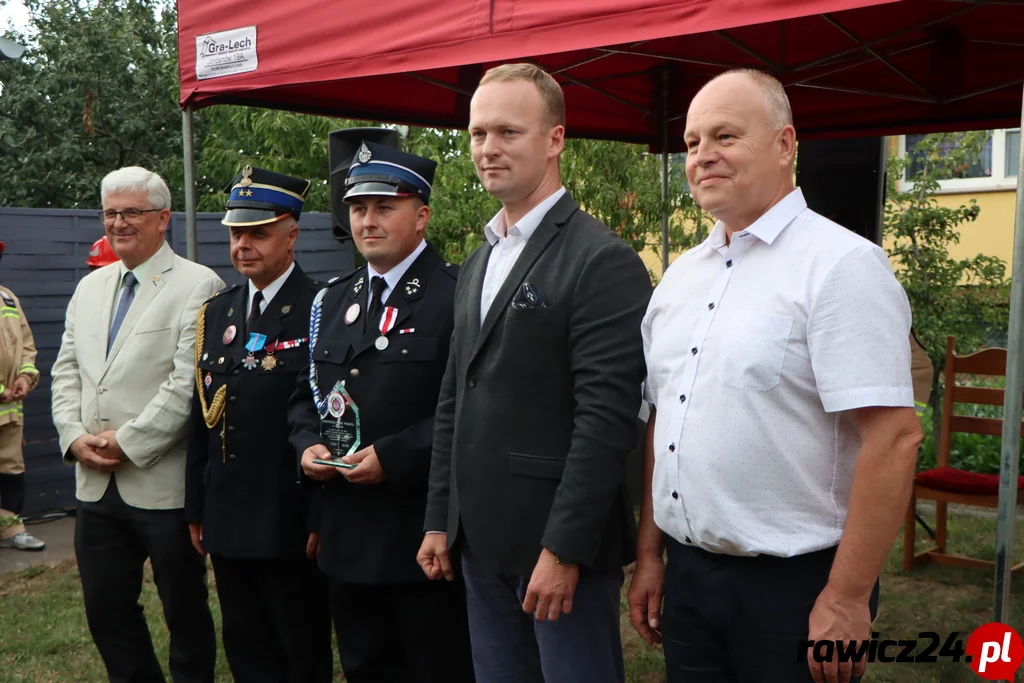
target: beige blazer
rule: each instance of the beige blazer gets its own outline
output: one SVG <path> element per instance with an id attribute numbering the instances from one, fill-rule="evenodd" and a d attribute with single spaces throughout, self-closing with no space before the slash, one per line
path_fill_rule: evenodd
<path id="1" fill-rule="evenodd" d="M 62 344 L 52 371 L 52 414 L 65 462 L 75 462 L 69 451 L 71 444 L 85 433 L 96 434 L 116 428 L 118 441 L 129 461 L 115 476 L 121 496 L 131 506 L 148 509 L 173 509 L 183 507 L 187 428 L 194 383 L 194 340 L 197 315 L 202 303 L 225 285 L 211 269 L 178 257 L 166 242 L 153 258 L 146 281 L 138 282 L 136 295 L 107 358 L 107 339 L 116 299 L 120 271 L 117 263 L 102 268 L 81 279 L 68 307 Z M 112 476 L 76 464 L 77 499 L 91 503 L 100 500 Z"/>

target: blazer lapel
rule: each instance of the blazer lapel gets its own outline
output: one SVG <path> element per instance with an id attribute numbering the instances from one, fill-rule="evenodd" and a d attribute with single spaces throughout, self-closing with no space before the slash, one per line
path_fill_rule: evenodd
<path id="1" fill-rule="evenodd" d="M 206 329 L 206 339 L 215 338 L 220 335 L 222 345 L 227 350 L 225 370 L 231 370 L 240 363 L 242 358 L 246 355 L 245 346 L 249 340 L 245 328 L 245 320 L 247 315 L 248 295 L 248 280 L 232 294 L 232 302 L 229 306 L 227 324 L 223 330 L 213 329 Z M 223 345 L 223 334 L 232 326 L 236 327 L 233 339 L 228 343 Z"/>
<path id="2" fill-rule="evenodd" d="M 460 276 L 466 278 L 468 291 L 469 320 L 470 324 L 469 337 L 466 342 L 470 348 L 476 349 L 481 327 L 481 319 L 480 315 L 483 283 L 488 263 L 493 247 L 490 243 L 485 243 L 473 265 L 472 269 L 464 269 Z"/>
<path id="3" fill-rule="evenodd" d="M 108 368 L 148 306 L 163 287 L 170 276 L 170 272 L 173 268 L 174 254 L 166 241 L 154 257 L 154 262 L 150 270 L 152 274 L 147 281 L 138 281 L 135 297 L 122 323 L 110 352 L 105 361 Z"/>
<path id="4" fill-rule="evenodd" d="M 102 336 L 103 348 L 105 352 L 109 332 L 117 297 L 120 283 L 120 266 L 111 268 L 112 271 L 108 275 L 103 286 L 103 294 L 101 314 L 103 325 L 104 334 Z"/>
<path id="5" fill-rule="evenodd" d="M 390 293 L 382 308 L 391 307 L 397 308 L 397 316 L 387 336 L 391 337 L 401 329 L 400 325 L 412 314 L 416 301 L 421 298 L 426 288 L 429 278 L 441 261 L 433 247 L 428 243 L 424 250 L 409 267 L 394 289 Z M 381 335 L 379 327 L 380 319 L 367 321 L 366 332 L 355 347 L 354 357 L 370 349 Z"/>
<path id="6" fill-rule="evenodd" d="M 368 282 L 368 270 L 364 267 L 358 275 L 353 276 L 345 302 L 345 310 L 339 313 L 344 316 L 352 305 L 359 305 L 359 313 L 351 324 L 346 322 L 344 326 L 349 343 L 352 348 L 357 348 L 362 344 L 364 337 L 364 319 L 367 314 L 368 304 L 368 296 L 367 292 Z"/>
<path id="7" fill-rule="evenodd" d="M 509 303 L 531 269 L 553 239 L 557 236 L 559 229 L 578 207 L 573 198 L 567 192 L 548 212 L 528 241 L 513 267 L 499 289 L 484 318 L 471 360 L 478 353 L 492 331 L 498 320 L 504 315 Z M 479 305 L 482 294 L 477 293 L 476 297 Z M 482 293 L 483 277 L 480 277 L 480 289 Z"/>
<path id="8" fill-rule="evenodd" d="M 282 332 L 288 319 L 294 311 L 297 298 L 305 281 L 305 276 L 297 263 L 294 269 L 281 288 L 270 302 L 255 327 L 255 332 L 266 335 L 266 342 L 285 341 L 278 338 Z M 248 296 L 248 284 L 242 288 Z"/>

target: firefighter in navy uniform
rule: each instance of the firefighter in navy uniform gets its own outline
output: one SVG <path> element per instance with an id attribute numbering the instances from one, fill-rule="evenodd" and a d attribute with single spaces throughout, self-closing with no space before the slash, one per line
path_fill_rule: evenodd
<path id="1" fill-rule="evenodd" d="M 305 275 L 293 258 L 299 218 L 310 182 L 248 166 L 231 182 L 224 224 L 229 226 L 231 261 L 247 282 L 224 289 L 205 303 L 197 319 L 195 381 L 187 462 L 185 514 L 197 552 L 211 555 L 223 619 L 223 643 L 234 679 L 242 683 L 326 683 L 333 677 L 329 611 L 322 598 L 327 583 L 307 554 L 310 493 L 315 485 L 302 475 L 288 441 L 287 404 L 308 358 L 309 310 L 320 285 Z"/>
<path id="2" fill-rule="evenodd" d="M 368 265 L 330 284 L 316 297 L 310 331 L 314 371 L 297 388 L 289 411 L 293 444 L 306 474 L 323 483 L 319 538 L 319 567 L 330 580 L 330 599 L 342 667 L 349 683 L 460 683 L 473 680 L 463 582 L 428 582 L 415 558 L 422 539 L 436 404 L 447 361 L 453 322 L 457 267 L 445 262 L 424 239 L 435 162 L 367 141 L 359 143 L 345 180 L 344 201 L 348 204 L 353 240 Z M 321 431 L 339 415 L 341 385 L 352 402 L 347 409 L 350 418 L 358 410 L 358 441 L 347 446 L 353 453 L 330 453 L 330 430 Z M 334 455 L 355 468 L 347 469 L 313 462 Z"/>

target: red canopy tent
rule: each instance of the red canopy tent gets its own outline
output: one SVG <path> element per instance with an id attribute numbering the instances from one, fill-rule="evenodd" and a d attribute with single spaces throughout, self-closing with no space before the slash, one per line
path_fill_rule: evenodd
<path id="1" fill-rule="evenodd" d="M 493 63 L 528 58 L 556 74 L 565 88 L 570 135 L 648 143 L 661 150 L 663 107 L 668 107 L 670 149 L 676 150 L 688 101 L 706 79 L 728 67 L 745 66 L 773 71 L 788 88 L 800 137 L 833 134 L 877 134 L 1014 126 L 1019 120 L 1019 84 L 1024 81 L 1024 3 L 965 0 L 588 0 L 440 0 L 430 3 L 402 0 L 378 4 L 359 1 L 179 0 L 181 105 L 198 108 L 214 104 L 240 104 L 356 118 L 446 127 L 466 126 L 469 97 L 482 71 Z M 197 55 L 210 48 L 209 34 L 255 25 L 256 70 L 220 77 L 197 79 Z"/>
<path id="2" fill-rule="evenodd" d="M 681 151 L 680 138 L 688 100 L 709 77 L 731 67 L 754 67 L 773 73 L 788 87 L 799 137 L 870 135 L 1009 127 L 1021 124 L 1024 65 L 1024 0 L 437 0 L 429 3 L 401 0 L 378 4 L 352 0 L 178 0 L 179 58 L 185 138 L 187 210 L 193 215 L 191 110 L 215 104 L 238 104 L 370 120 L 448 127 L 465 127 L 471 93 L 485 68 L 501 62 L 529 60 L 550 70 L 564 86 L 569 135 L 646 143 L 656 152 Z M 996 619 L 1008 615 L 1010 557 L 1015 506 L 1024 356 L 1024 176 L 1020 174 L 1013 264 L 1020 275 L 1012 284 L 999 521 Z M 194 258 L 194 233 L 190 230 L 190 258 Z"/>

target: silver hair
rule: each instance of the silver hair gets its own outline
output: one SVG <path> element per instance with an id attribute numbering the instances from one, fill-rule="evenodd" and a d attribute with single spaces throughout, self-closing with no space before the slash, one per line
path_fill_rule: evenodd
<path id="1" fill-rule="evenodd" d="M 153 209 L 171 209 L 171 195 L 167 185 L 160 175 L 141 167 L 133 166 L 131 167 L 123 167 L 106 175 L 101 182 L 101 199 L 111 194 L 121 192 L 146 192 Z"/>
<path id="2" fill-rule="evenodd" d="M 766 114 L 772 129 L 777 131 L 788 125 L 793 125 L 792 109 L 784 87 L 778 79 L 768 73 L 754 69 L 732 69 L 715 77 L 711 82 L 730 75 L 741 75 L 750 79 L 759 86 L 765 96 Z"/>

